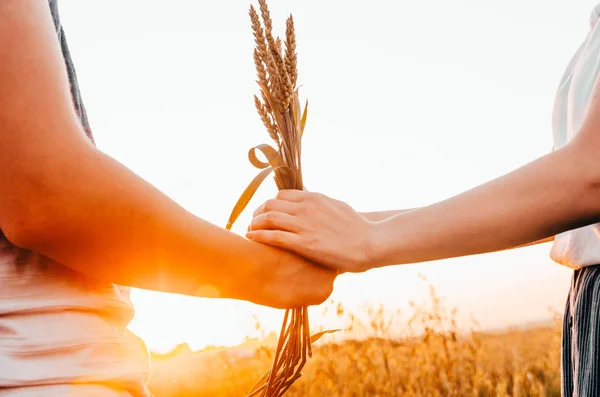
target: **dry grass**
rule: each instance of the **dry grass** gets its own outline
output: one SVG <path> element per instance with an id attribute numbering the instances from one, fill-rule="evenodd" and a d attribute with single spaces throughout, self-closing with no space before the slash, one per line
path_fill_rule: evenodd
<path id="1" fill-rule="evenodd" d="M 392 337 L 399 327 L 393 323 L 382 307 L 372 307 L 363 321 L 345 311 L 338 305 L 337 314 L 349 319 L 351 327 L 369 330 L 371 337 L 361 340 L 349 340 L 339 343 L 323 343 L 315 347 L 315 354 L 300 380 L 288 391 L 287 396 L 380 397 L 395 396 L 406 397 L 447 396 L 508 397 L 560 397 L 560 328 L 558 318 L 556 324 L 523 330 L 508 330 L 496 333 L 471 332 L 466 334 L 459 332 L 455 322 L 456 312 L 446 308 L 433 290 L 430 299 L 423 305 L 414 305 L 412 317 L 401 327 L 405 335 L 401 337 Z M 257 347 L 246 357 L 237 356 L 230 350 L 215 350 L 198 353 L 176 354 L 166 357 L 155 357 L 151 388 L 157 397 L 235 397 L 244 396 L 257 377 L 270 366 L 272 350 Z M 411 336 L 411 330 L 424 330 L 419 336 Z"/>

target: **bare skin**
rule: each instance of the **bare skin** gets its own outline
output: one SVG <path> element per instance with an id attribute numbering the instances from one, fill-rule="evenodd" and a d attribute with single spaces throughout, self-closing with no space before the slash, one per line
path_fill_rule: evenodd
<path id="1" fill-rule="evenodd" d="M 16 245 L 42 254 L 76 271 L 105 282 L 192 296 L 215 296 L 245 300 L 280 308 L 294 307 L 321 303 L 329 296 L 336 273 L 288 252 L 247 240 L 201 219 L 188 212 L 151 185 L 112 158 L 95 148 L 84 134 L 73 109 L 65 67 L 46 0 L 3 0 L 0 4 L 0 176 L 0 227 L 9 241 Z"/>
<path id="2" fill-rule="evenodd" d="M 381 221 L 386 220 L 396 215 L 410 211 L 417 208 L 413 208 L 411 209 L 391 210 L 368 212 L 364 212 L 358 213 L 369 221 L 377 222 Z M 515 247 L 505 248 L 508 250 L 542 244 L 552 242 L 554 241 L 554 236 L 549 236 L 549 237 L 520 245 Z M 251 230 L 251 226 L 247 229 Z"/>
<path id="3" fill-rule="evenodd" d="M 449 199 L 421 208 L 405 211 L 377 213 L 363 216 L 346 204 L 320 194 L 302 191 L 281 191 L 275 200 L 269 200 L 258 208 L 247 234 L 249 239 L 289 250 L 343 272 L 360 272 L 377 267 L 422 262 L 492 252 L 549 241 L 559 233 L 600 222 L 600 84 L 596 82 L 584 122 L 575 138 L 568 144 L 508 174 Z"/>

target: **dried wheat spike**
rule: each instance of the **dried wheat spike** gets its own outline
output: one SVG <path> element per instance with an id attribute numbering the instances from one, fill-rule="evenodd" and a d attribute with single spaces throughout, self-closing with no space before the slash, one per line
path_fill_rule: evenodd
<path id="1" fill-rule="evenodd" d="M 274 100 L 279 100 L 281 91 L 279 80 L 279 73 L 277 69 L 277 63 L 273 58 L 272 46 L 274 46 L 274 41 L 271 34 L 272 26 L 266 2 L 261 3 L 261 12 L 265 21 L 265 29 L 263 29 L 259 16 L 254 6 L 250 6 L 249 14 L 251 19 L 251 23 L 256 45 L 254 55 L 254 59 L 258 77 L 258 81 L 264 88 L 269 90 Z M 263 93 L 263 98 L 267 111 L 270 112 L 273 106 L 277 107 L 277 104 L 272 104 L 268 102 Z"/>
<path id="2" fill-rule="evenodd" d="M 256 108 L 262 121 L 268 132 L 270 137 L 279 145 L 280 141 L 278 133 L 277 128 L 270 118 L 268 113 L 258 97 L 254 94 L 254 99 Z"/>
<path id="3" fill-rule="evenodd" d="M 277 62 L 278 67 L 281 67 L 283 64 L 283 56 L 281 50 L 282 48 L 281 41 L 278 37 L 276 40 L 272 42 L 268 42 L 269 48 L 274 58 Z"/>
<path id="4" fill-rule="evenodd" d="M 281 113 L 288 109 L 289 103 L 288 97 L 291 96 L 289 87 L 287 74 L 281 50 L 281 42 L 278 38 L 276 41 L 272 33 L 273 26 L 266 0 L 259 0 L 260 10 L 264 25 L 264 36 L 268 48 L 265 55 L 262 52 L 262 48 L 258 48 L 262 59 L 267 66 L 267 70 L 269 75 L 270 89 L 273 99 L 279 102 L 276 107 Z M 253 28 L 256 25 L 253 19 Z M 258 16 L 255 17 L 251 15 L 251 18 L 257 18 Z M 275 104 L 270 104 L 272 108 Z"/>
<path id="5" fill-rule="evenodd" d="M 280 77 L 282 84 L 282 89 L 280 95 L 281 95 L 280 99 L 284 110 L 288 109 L 292 99 L 293 95 L 293 85 L 290 77 L 287 72 L 285 67 L 280 68 Z"/>
<path id="6" fill-rule="evenodd" d="M 257 75 L 259 83 L 263 84 L 263 85 L 267 86 L 268 83 L 267 74 L 264 63 L 261 58 L 259 51 L 255 48 L 253 53 L 255 66 L 256 67 Z"/>
<path id="7" fill-rule="evenodd" d="M 274 102 L 270 104 L 273 110 L 281 111 L 282 103 L 279 103 L 281 96 L 282 89 L 282 85 L 280 79 L 280 75 L 278 70 L 277 63 L 274 58 L 272 51 L 268 51 L 267 58 L 265 61 L 267 65 L 269 83 L 269 88 L 272 98 Z"/>
<path id="8" fill-rule="evenodd" d="M 297 78 L 297 65 L 296 42 L 294 24 L 292 15 L 290 15 L 286 23 L 285 61 L 286 68 L 291 80 L 292 87 L 296 88 Z"/>
<path id="9" fill-rule="evenodd" d="M 255 9 L 251 4 L 249 13 L 256 45 L 254 52 L 254 59 L 258 77 L 258 82 L 268 89 L 270 89 L 271 78 L 267 78 L 265 67 L 266 64 L 268 70 L 269 62 L 269 54 L 270 52 L 265 37 L 265 32 L 262 27 L 259 16 Z M 270 109 L 269 104 L 263 96 L 268 107 Z M 268 74 L 272 74 L 270 70 Z"/>
<path id="10" fill-rule="evenodd" d="M 282 105 L 282 110 L 285 111 L 289 108 L 289 105 L 292 99 L 293 93 L 293 85 L 285 64 L 284 59 L 282 53 L 282 42 L 278 37 L 276 43 L 275 51 L 273 51 L 273 56 L 276 62 L 277 67 L 279 74 L 280 88 L 281 88 L 279 93 L 280 95 L 279 99 Z"/>
<path id="11" fill-rule="evenodd" d="M 276 41 L 272 33 L 272 29 L 273 27 L 269 9 L 266 0 L 259 0 L 260 9 L 263 22 L 265 27 L 264 32 L 269 52 L 272 56 L 278 68 L 282 62 L 282 57 L 281 52 L 278 51 L 278 46 Z M 268 66 L 268 62 L 266 58 L 263 58 L 267 64 Z"/>
<path id="12" fill-rule="evenodd" d="M 270 14 L 266 0 L 261 0 L 257 1 L 259 2 L 261 13 L 264 23 L 267 37 L 272 35 L 272 21 L 270 15 Z"/>
<path id="13" fill-rule="evenodd" d="M 269 89 L 269 82 L 266 71 L 264 63 L 258 50 L 255 48 L 253 53 L 255 66 L 257 71 L 258 83 L 265 87 L 265 88 Z M 271 108 L 267 100 L 263 91 L 261 90 L 263 100 L 265 109 L 267 113 L 271 113 Z"/>
<path id="14" fill-rule="evenodd" d="M 258 15 L 254 7 L 251 4 L 249 12 L 251 20 L 253 33 L 255 38 L 256 48 L 263 62 L 266 62 L 266 58 L 268 51 L 268 49 L 265 37 L 265 33 L 263 29 Z"/>
<path id="15" fill-rule="evenodd" d="M 286 69 L 283 56 L 281 50 L 282 46 L 279 37 L 275 42 L 268 40 L 269 52 L 275 64 L 275 68 L 274 72 L 276 72 L 278 76 L 278 88 L 277 93 L 273 92 L 277 99 L 281 105 L 281 111 L 283 112 L 287 110 L 293 93 L 293 88 Z"/>

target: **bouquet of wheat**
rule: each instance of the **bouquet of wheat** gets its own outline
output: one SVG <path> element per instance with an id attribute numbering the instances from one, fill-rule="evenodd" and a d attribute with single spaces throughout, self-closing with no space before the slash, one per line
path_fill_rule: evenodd
<path id="1" fill-rule="evenodd" d="M 273 36 L 272 22 L 266 0 L 259 0 L 260 10 L 264 27 L 255 8 L 251 5 L 249 13 L 255 40 L 254 58 L 261 98 L 254 96 L 255 106 L 261 119 L 276 147 L 262 144 L 250 149 L 248 156 L 251 163 L 256 167 L 262 170 L 249 185 L 239 199 L 232 212 L 227 225 L 229 230 L 244 209 L 260 185 L 272 171 L 278 189 L 304 189 L 301 168 L 301 140 L 306 122 L 308 101 L 302 110 L 297 83 L 297 61 L 294 23 L 291 14 L 287 20 L 286 27 L 285 43 Z M 256 384 L 247 397 L 256 396 L 269 397 L 282 396 L 299 377 L 308 357 L 312 357 L 311 344 L 321 337 L 326 331 L 310 336 L 307 308 L 286 310 L 272 367 Z M 260 151 L 268 162 L 259 160 L 255 151 Z"/>

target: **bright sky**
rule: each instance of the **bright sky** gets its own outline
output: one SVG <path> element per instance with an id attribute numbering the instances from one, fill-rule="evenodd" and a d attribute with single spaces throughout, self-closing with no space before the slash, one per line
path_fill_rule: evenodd
<path id="1" fill-rule="evenodd" d="M 554 91 L 567 63 L 587 33 L 589 16 L 597 0 L 504 0 L 404 1 L 378 0 L 270 0 L 275 27 L 282 34 L 286 15 L 292 12 L 296 23 L 301 94 L 311 102 L 303 152 L 304 179 L 308 188 L 346 201 L 361 211 L 421 206 L 449 197 L 519 167 L 551 150 L 551 114 Z M 62 17 L 98 146 L 135 171 L 192 212 L 223 227 L 236 200 L 256 171 L 246 160 L 249 147 L 269 141 L 254 109 L 252 95 L 257 92 L 251 53 L 253 45 L 247 10 L 251 0 L 198 1 L 106 0 L 99 2 L 61 0 Z M 425 299 L 426 287 L 416 276 L 422 272 L 462 312 L 473 315 L 485 327 L 495 327 L 547 318 L 549 306 L 561 312 L 571 272 L 549 260 L 547 245 L 510 252 L 378 270 L 360 275 L 344 275 L 337 280 L 333 297 L 353 309 L 363 302 L 381 302 L 390 307 L 406 307 L 407 301 Z M 130 327 L 157 351 L 186 341 L 194 350 L 209 345 L 234 345 L 253 333 L 256 315 L 266 329 L 279 329 L 282 312 L 245 303 L 183 297 L 136 290 L 131 293 L 138 312 Z M 273 182 L 267 181 L 249 207 L 253 208 L 276 192 Z M 234 230 L 241 233 L 249 221 L 251 211 L 242 216 Z M 319 324 L 319 310 L 314 310 L 313 323 Z"/>

